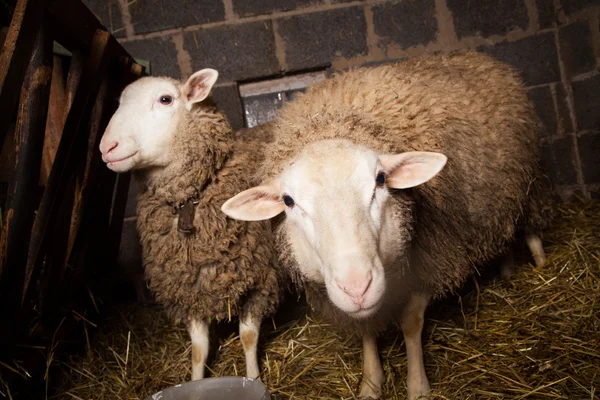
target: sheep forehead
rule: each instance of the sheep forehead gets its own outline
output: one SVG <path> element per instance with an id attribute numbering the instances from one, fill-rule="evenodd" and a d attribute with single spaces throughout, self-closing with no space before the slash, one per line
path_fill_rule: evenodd
<path id="1" fill-rule="evenodd" d="M 175 96 L 179 96 L 180 90 L 180 83 L 172 79 L 163 77 L 144 77 L 134 82 L 126 87 L 121 96 L 121 103 L 139 102 L 142 101 L 153 101 L 156 96 L 164 94 L 169 94 Z"/>
<path id="2" fill-rule="evenodd" d="M 319 199 L 325 199 L 330 196 L 338 196 L 351 193 L 362 192 L 365 186 L 370 188 L 373 184 L 374 175 L 378 160 L 376 153 L 368 149 L 345 140 L 327 140 L 313 143 L 307 146 L 301 154 L 286 170 L 282 176 L 282 187 L 292 192 L 297 199 L 301 199 L 307 202 L 315 202 Z"/>

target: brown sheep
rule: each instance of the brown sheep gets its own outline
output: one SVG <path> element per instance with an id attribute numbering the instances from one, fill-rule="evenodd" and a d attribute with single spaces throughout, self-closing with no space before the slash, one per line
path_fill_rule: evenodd
<path id="1" fill-rule="evenodd" d="M 208 95 L 219 74 L 215 70 L 205 69 L 193 74 L 185 84 L 168 78 L 146 77 L 132 83 L 122 93 L 119 107 L 109 123 L 100 145 L 103 158 L 109 168 L 117 172 L 133 170 L 141 186 L 137 201 L 138 229 L 142 246 L 145 272 L 150 288 L 174 323 L 186 323 L 192 340 L 192 380 L 202 379 L 209 345 L 208 327 L 211 320 L 221 321 L 240 316 L 240 336 L 246 356 L 247 376 L 254 378 L 258 377 L 257 344 L 262 319 L 274 313 L 282 298 L 285 280 L 277 266 L 268 222 L 247 223 L 227 218 L 219 209 L 225 200 L 252 184 L 247 168 L 255 169 L 261 161 L 265 142 L 247 137 L 235 138 L 224 116 L 214 108 Z"/>
<path id="2" fill-rule="evenodd" d="M 506 252 L 517 232 L 523 230 L 538 265 L 546 261 L 540 239 L 535 234 L 541 230 L 541 177 L 538 165 L 538 125 L 534 110 L 515 71 L 483 54 L 465 53 L 418 58 L 396 65 L 353 70 L 316 85 L 281 110 L 274 143 L 268 148 L 260 175 L 264 184 L 243 192 L 226 202 L 222 209 L 227 215 L 244 220 L 264 220 L 285 212 L 275 230 L 281 262 L 297 274 L 312 308 L 338 326 L 363 334 L 363 397 L 378 397 L 385 377 L 377 353 L 376 334 L 392 322 L 399 322 L 404 333 L 408 362 L 408 393 L 410 400 L 428 393 L 430 387 L 424 369 L 421 342 L 424 313 L 429 301 L 452 293 L 481 265 Z"/>

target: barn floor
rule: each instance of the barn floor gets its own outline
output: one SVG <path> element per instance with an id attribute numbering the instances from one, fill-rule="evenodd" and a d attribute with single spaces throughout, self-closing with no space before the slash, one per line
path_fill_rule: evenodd
<path id="1" fill-rule="evenodd" d="M 424 340 L 426 370 L 435 393 L 432 399 L 598 399 L 600 390 L 600 202 L 557 206 L 551 230 L 545 233 L 544 241 L 549 260 L 545 266 L 535 269 L 524 255 L 510 281 L 492 277 L 479 277 L 468 283 L 461 294 L 433 304 L 427 313 Z M 159 307 L 136 305 L 116 310 L 100 324 L 99 333 L 89 345 L 87 356 L 60 361 L 61 378 L 49 384 L 58 388 L 54 399 L 140 399 L 166 387 L 180 383 L 190 378 L 190 348 L 186 330 L 172 327 Z M 329 327 L 302 315 L 305 310 L 290 302 L 273 321 L 266 321 L 263 327 L 261 363 L 263 379 L 275 399 L 352 399 L 358 392 L 361 376 L 360 342 L 358 338 L 341 336 Z M 380 349 L 387 378 L 383 399 L 404 399 L 406 395 L 405 380 L 406 369 L 405 354 L 401 332 L 391 328 L 380 339 Z M 218 326 L 220 339 L 212 339 L 214 354 L 209 360 L 209 368 L 215 376 L 244 374 L 245 368 L 241 346 L 235 334 L 235 323 Z"/>

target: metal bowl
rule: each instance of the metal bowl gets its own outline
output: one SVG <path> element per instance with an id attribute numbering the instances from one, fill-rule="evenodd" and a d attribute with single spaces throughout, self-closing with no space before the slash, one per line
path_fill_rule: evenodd
<path id="1" fill-rule="evenodd" d="M 232 377 L 220 377 L 208 378 L 177 385 L 163 390 L 147 397 L 145 400 L 270 400 L 270 395 L 263 383 L 258 380 L 244 377 Z"/>

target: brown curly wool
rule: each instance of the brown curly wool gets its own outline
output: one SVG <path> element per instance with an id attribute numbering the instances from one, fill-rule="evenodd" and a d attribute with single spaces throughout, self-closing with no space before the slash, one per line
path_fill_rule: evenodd
<path id="1" fill-rule="evenodd" d="M 164 168 L 156 168 L 135 173 L 142 186 L 137 199 L 138 225 L 143 252 L 146 277 L 158 301 L 163 304 L 170 318 L 177 323 L 193 320 L 225 320 L 248 312 L 260 319 L 273 313 L 282 299 L 284 278 L 276 263 L 269 224 L 264 222 L 247 223 L 228 218 L 220 210 L 221 205 L 230 197 L 254 183 L 247 172 L 256 168 L 262 159 L 265 134 L 254 140 L 255 135 L 246 135 L 235 140 L 230 128 L 223 115 L 204 101 L 185 114 L 175 136 L 172 150 L 177 160 Z M 195 233 L 191 237 L 178 232 L 175 208 L 195 195 L 200 190 L 194 218 Z"/>
<path id="2" fill-rule="evenodd" d="M 386 270 L 387 280 L 394 289 L 387 291 L 385 305 L 378 313 L 366 320 L 354 320 L 335 307 L 328 298 L 324 284 L 309 281 L 299 282 L 306 288 L 308 300 L 316 311 L 334 321 L 336 325 L 359 331 L 379 331 L 388 321 L 400 318 L 402 306 L 410 292 L 419 291 L 438 298 L 454 291 L 482 264 L 502 254 L 519 231 L 539 232 L 542 226 L 542 176 L 538 166 L 538 124 L 535 113 L 517 74 L 509 67 L 481 53 L 456 53 L 418 58 L 395 65 L 356 69 L 315 85 L 282 108 L 277 125 L 275 142 L 267 149 L 265 160 L 258 175 L 266 182 L 277 176 L 310 143 L 324 139 L 347 139 L 370 148 L 381 154 L 392 154 L 410 151 L 428 151 L 444 153 L 448 158 L 447 166 L 429 182 L 411 189 L 391 192 L 395 199 L 394 209 L 402 215 L 406 237 L 413 237 L 400 261 Z M 293 270 L 297 268 L 283 224 L 276 231 L 280 261 Z"/>

